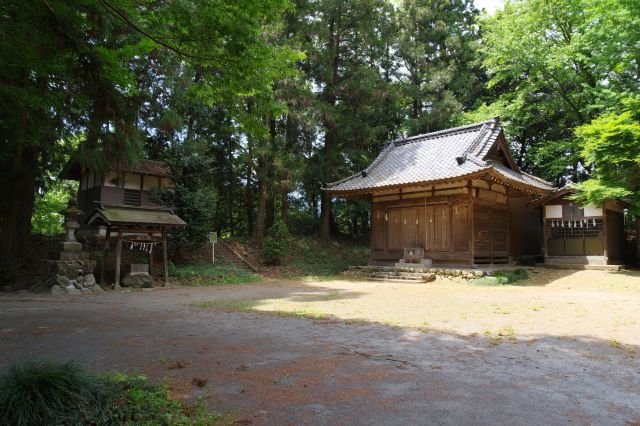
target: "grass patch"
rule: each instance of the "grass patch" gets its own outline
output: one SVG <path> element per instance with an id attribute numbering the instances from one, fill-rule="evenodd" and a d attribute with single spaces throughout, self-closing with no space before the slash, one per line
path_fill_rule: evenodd
<path id="1" fill-rule="evenodd" d="M 202 309 L 215 308 L 232 310 L 241 311 L 249 311 L 260 304 L 257 302 L 227 301 L 204 301 L 202 302 L 192 302 L 189 306 L 196 308 Z"/>
<path id="2" fill-rule="evenodd" d="M 522 268 L 508 271 L 498 271 L 491 275 L 475 279 L 470 281 L 471 284 L 485 286 L 496 286 L 510 284 L 519 281 L 525 280 L 529 278 L 527 270 Z"/>
<path id="3" fill-rule="evenodd" d="M 35 362 L 13 364 L 0 375 L 0 424 L 20 426 L 25 425 L 104 425 L 125 424 L 148 425 L 209 425 L 219 423 L 222 419 L 220 415 L 208 413 L 200 401 L 194 405 L 171 400 L 166 387 L 155 385 L 142 376 L 130 376 L 121 374 L 101 375 L 90 373 L 73 363 Z"/>
<path id="4" fill-rule="evenodd" d="M 175 266 L 171 268 L 170 272 L 172 276 L 177 277 L 179 282 L 184 285 L 195 286 L 210 286 L 260 282 L 260 276 L 248 272 L 238 268 L 233 265 L 223 264 L 199 264 L 197 265 L 191 265 Z"/>

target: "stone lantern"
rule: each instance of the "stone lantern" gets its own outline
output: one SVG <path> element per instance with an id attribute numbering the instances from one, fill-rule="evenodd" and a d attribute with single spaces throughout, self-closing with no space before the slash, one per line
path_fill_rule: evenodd
<path id="1" fill-rule="evenodd" d="M 81 210 L 77 208 L 77 203 L 75 198 L 71 197 L 66 208 L 60 211 L 59 214 L 63 215 L 65 220 L 65 229 L 66 241 L 61 243 L 62 251 L 65 252 L 77 252 L 82 251 L 82 244 L 76 240 L 75 232 L 80 226 L 77 219 L 82 214 Z"/>
<path id="2" fill-rule="evenodd" d="M 102 291 L 97 283 L 93 274 L 97 262 L 91 259 L 88 252 L 83 251 L 83 245 L 76 240 L 75 232 L 80 226 L 77 220 L 82 213 L 77 207 L 76 199 L 70 198 L 67 207 L 59 212 L 65 219 L 65 241 L 61 242 L 59 251 L 51 252 L 48 259 L 43 259 L 44 265 L 44 276 L 42 281 L 32 287 L 32 291 L 48 291 L 54 295 L 66 295 Z"/>

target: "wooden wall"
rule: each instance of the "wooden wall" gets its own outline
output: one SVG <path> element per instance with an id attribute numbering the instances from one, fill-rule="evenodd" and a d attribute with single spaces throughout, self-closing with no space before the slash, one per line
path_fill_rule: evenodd
<path id="1" fill-rule="evenodd" d="M 536 198 L 529 196 L 510 197 L 509 200 L 510 242 L 510 255 L 516 259 L 522 256 L 543 256 L 543 242 L 542 207 L 532 208 L 527 205 Z"/>
<path id="2" fill-rule="evenodd" d="M 509 249 L 509 219 L 506 187 L 480 179 L 474 180 L 463 180 L 437 185 L 411 186 L 395 189 L 373 192 L 371 250 L 372 258 L 394 260 L 402 257 L 402 248 L 425 247 L 428 257 L 439 263 L 503 263 L 508 261 Z"/>

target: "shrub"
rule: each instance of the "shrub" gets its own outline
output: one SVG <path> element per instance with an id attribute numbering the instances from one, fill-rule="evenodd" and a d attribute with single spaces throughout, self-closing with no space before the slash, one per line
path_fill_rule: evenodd
<path id="1" fill-rule="evenodd" d="M 74 363 L 53 363 L 29 362 L 12 365 L 0 378 L 0 424 L 13 425 L 57 424 L 84 424 L 93 422 L 103 424 L 99 421 L 112 416 L 107 408 L 114 399 L 115 389 L 111 384 L 96 376 L 86 372 Z"/>
<path id="2" fill-rule="evenodd" d="M 28 362 L 11 365 L 0 377 L 0 424 L 20 426 L 25 425 L 104 425 L 125 424 L 148 425 L 196 425 L 213 424 L 221 418 L 217 415 L 207 413 L 202 403 L 190 407 L 181 402 L 171 400 L 166 388 L 152 384 L 144 376 L 130 376 L 118 374 L 108 376 L 89 373 L 73 363 Z"/>
<path id="3" fill-rule="evenodd" d="M 492 275 L 472 280 L 471 283 L 477 285 L 486 285 L 486 286 L 510 284 L 511 283 L 529 278 L 528 272 L 524 268 L 520 268 L 515 270 L 509 271 L 497 271 Z"/>
<path id="4" fill-rule="evenodd" d="M 233 284 L 257 282 L 261 279 L 259 276 L 243 270 L 231 264 L 225 264 L 217 262 L 216 264 L 200 264 L 194 265 L 174 266 L 173 271 L 170 271 L 171 275 L 178 277 L 180 283 L 192 286 Z"/>
<path id="5" fill-rule="evenodd" d="M 285 223 L 278 219 L 269 230 L 264 242 L 263 249 L 263 254 L 267 263 L 272 264 L 280 264 L 283 257 L 288 251 L 290 246 L 290 236 L 289 231 Z"/>

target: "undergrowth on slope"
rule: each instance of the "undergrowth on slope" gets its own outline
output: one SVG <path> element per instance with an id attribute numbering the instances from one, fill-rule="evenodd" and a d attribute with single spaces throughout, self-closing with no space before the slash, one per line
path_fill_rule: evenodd
<path id="1" fill-rule="evenodd" d="M 283 260 L 282 264 L 293 268 L 292 275 L 308 275 L 321 277 L 341 273 L 353 265 L 363 265 L 367 263 L 369 254 L 368 246 L 361 243 L 357 243 L 348 241 L 336 241 L 334 240 L 325 242 L 318 239 L 307 237 L 296 237 L 291 239 L 291 246 L 288 254 Z"/>
<path id="2" fill-rule="evenodd" d="M 169 269 L 171 275 L 178 278 L 178 282 L 185 285 L 194 286 L 209 286 L 257 282 L 260 281 L 260 276 L 253 274 L 229 264 L 220 263 L 214 264 L 203 264 L 189 265 L 173 266 Z"/>

